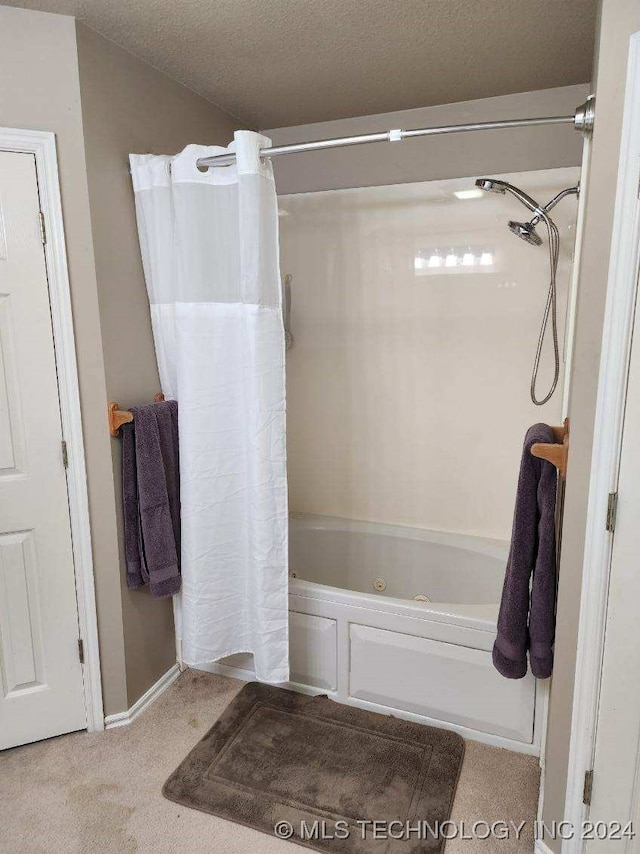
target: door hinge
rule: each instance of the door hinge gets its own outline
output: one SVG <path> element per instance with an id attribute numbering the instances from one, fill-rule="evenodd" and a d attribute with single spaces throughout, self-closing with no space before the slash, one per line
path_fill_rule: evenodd
<path id="1" fill-rule="evenodd" d="M 589 770 L 585 772 L 583 794 L 583 804 L 590 805 L 591 803 L 593 784 L 593 770 Z"/>
<path id="2" fill-rule="evenodd" d="M 78 650 L 79 660 L 81 664 L 85 664 L 84 650 L 84 646 L 83 639 L 79 638 L 78 641 Z"/>
<path id="3" fill-rule="evenodd" d="M 47 242 L 46 228 L 44 212 L 40 211 L 39 212 L 40 230 L 42 243 L 44 246 Z"/>
<path id="4" fill-rule="evenodd" d="M 608 494 L 606 522 L 606 530 L 612 533 L 615 529 L 617 512 L 618 494 L 617 492 L 612 492 Z"/>
<path id="5" fill-rule="evenodd" d="M 61 443 L 62 459 L 64 468 L 67 469 L 69 464 L 68 455 L 67 444 L 65 440 L 62 440 Z"/>

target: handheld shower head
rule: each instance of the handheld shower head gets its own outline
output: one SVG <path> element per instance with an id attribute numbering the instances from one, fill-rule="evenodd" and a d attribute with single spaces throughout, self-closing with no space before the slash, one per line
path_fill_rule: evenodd
<path id="1" fill-rule="evenodd" d="M 504 194 L 508 192 L 513 195 L 523 204 L 536 215 L 542 211 L 540 205 L 531 197 L 519 188 L 504 181 L 492 178 L 480 178 L 475 181 L 476 186 L 485 191 Z"/>
<path id="2" fill-rule="evenodd" d="M 515 221 L 509 221 L 508 224 L 510 231 L 531 245 L 536 246 L 540 246 L 543 242 L 541 237 L 537 233 L 535 229 L 535 223 L 532 221 L 524 223 Z"/>
<path id="3" fill-rule="evenodd" d="M 480 178 L 476 180 L 475 185 L 479 188 L 485 191 L 490 192 L 505 194 L 506 188 L 506 183 L 496 179 Z"/>

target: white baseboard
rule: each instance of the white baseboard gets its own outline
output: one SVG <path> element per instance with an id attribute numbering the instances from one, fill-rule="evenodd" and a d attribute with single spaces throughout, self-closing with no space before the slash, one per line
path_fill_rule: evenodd
<path id="1" fill-rule="evenodd" d="M 137 700 L 131 708 L 123 712 L 110 715 L 105 717 L 105 730 L 130 724 L 156 700 L 178 677 L 181 672 L 177 663 L 175 664 L 153 685 L 147 691 L 144 695 Z"/>

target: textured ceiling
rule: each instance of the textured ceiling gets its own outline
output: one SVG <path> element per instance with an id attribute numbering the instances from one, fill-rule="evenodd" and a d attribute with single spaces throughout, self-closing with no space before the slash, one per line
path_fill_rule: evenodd
<path id="1" fill-rule="evenodd" d="M 7 0 L 4 4 L 72 15 L 255 128 L 270 128 L 445 103 L 590 81 L 593 50 L 596 0 L 353 0 Z"/>

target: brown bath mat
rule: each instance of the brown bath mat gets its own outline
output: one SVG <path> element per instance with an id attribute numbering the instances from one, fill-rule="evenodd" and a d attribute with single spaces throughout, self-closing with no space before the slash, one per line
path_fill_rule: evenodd
<path id="1" fill-rule="evenodd" d="M 434 838 L 430 832 L 449 818 L 464 751 L 464 741 L 458 734 L 338 704 L 323 696 L 312 697 L 257 683 L 246 684 L 209 731 L 165 783 L 162 793 L 171 800 L 268 833 L 279 835 L 320 851 L 410 853 L 439 851 L 443 838 Z M 377 839 L 373 837 L 375 820 L 377 824 Z"/>

